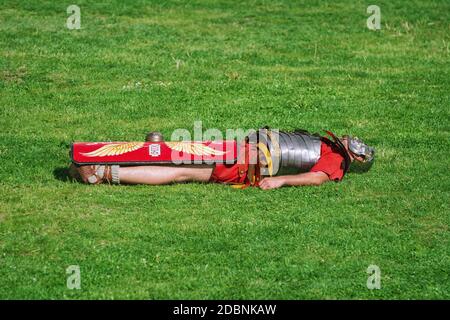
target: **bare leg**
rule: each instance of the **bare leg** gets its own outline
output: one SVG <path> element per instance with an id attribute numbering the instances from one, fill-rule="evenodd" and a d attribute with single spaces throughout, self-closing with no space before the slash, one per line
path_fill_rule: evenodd
<path id="1" fill-rule="evenodd" d="M 129 184 L 147 184 L 156 185 L 167 184 L 177 182 L 186 182 L 190 181 L 207 182 L 212 174 L 213 168 L 212 166 L 198 166 L 194 167 L 172 166 L 138 166 L 134 167 L 119 167 L 119 173 L 120 183 Z"/>

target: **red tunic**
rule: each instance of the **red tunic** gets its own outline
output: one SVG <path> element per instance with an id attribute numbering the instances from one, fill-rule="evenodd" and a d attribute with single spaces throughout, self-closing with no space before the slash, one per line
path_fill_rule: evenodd
<path id="1" fill-rule="evenodd" d="M 239 184 L 246 183 L 247 177 L 246 172 L 239 176 L 239 171 L 238 164 L 216 164 L 209 181 L 213 182 L 231 184 Z"/>
<path id="2" fill-rule="evenodd" d="M 321 144 L 321 155 L 317 163 L 311 168 L 310 172 L 323 172 L 327 174 L 330 180 L 341 181 L 344 175 L 342 165 L 344 158 L 335 147 L 323 142 Z M 235 164 L 216 164 L 209 181 L 213 182 L 231 184 L 240 184 L 248 182 L 246 173 L 239 175 L 239 167 L 237 163 Z"/>
<path id="3" fill-rule="evenodd" d="M 238 164 L 239 163 L 229 164 L 221 164 L 217 163 L 212 173 L 210 178 L 210 182 L 224 183 L 229 184 L 249 184 L 247 176 L 248 165 Z M 239 149 L 238 153 L 242 156 L 246 153 L 248 154 L 245 157 L 245 163 L 248 163 L 249 144 L 245 143 L 247 144 L 242 144 L 238 147 Z"/>
<path id="4" fill-rule="evenodd" d="M 343 165 L 344 158 L 335 147 L 324 142 L 321 142 L 321 155 L 318 161 L 310 170 L 310 172 L 323 172 L 328 175 L 330 180 L 338 181 L 342 180 L 344 174 Z"/>

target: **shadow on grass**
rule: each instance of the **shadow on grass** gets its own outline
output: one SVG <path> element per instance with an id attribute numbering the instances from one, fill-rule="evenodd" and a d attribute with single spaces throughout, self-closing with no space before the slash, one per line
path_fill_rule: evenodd
<path id="1" fill-rule="evenodd" d="M 56 179 L 57 179 L 64 182 L 72 182 L 73 180 L 74 179 L 70 176 L 69 169 L 68 167 L 59 167 L 54 169 L 53 174 L 55 178 Z"/>
<path id="2" fill-rule="evenodd" d="M 350 165 L 349 171 L 350 173 L 363 174 L 368 172 L 372 167 L 375 161 L 374 161 L 363 163 L 355 161 Z"/>

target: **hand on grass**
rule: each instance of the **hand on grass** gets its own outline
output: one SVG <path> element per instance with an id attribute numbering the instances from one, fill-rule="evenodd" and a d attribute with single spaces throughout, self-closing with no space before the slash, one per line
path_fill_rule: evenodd
<path id="1" fill-rule="evenodd" d="M 263 179 L 262 179 L 260 183 L 259 182 L 259 187 L 264 190 L 273 189 L 279 188 L 283 186 L 285 183 L 284 179 L 281 177 L 267 177 Z"/>

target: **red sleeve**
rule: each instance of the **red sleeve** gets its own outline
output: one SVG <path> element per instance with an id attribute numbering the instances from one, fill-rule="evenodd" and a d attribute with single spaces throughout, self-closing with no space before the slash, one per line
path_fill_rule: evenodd
<path id="1" fill-rule="evenodd" d="M 316 164 L 311 168 L 310 172 L 323 172 L 327 174 L 330 180 L 339 181 L 343 179 L 344 173 L 342 166 L 344 159 L 342 155 L 336 150 L 331 146 L 328 145 L 324 142 L 322 142 L 321 149 L 321 156 Z"/>

